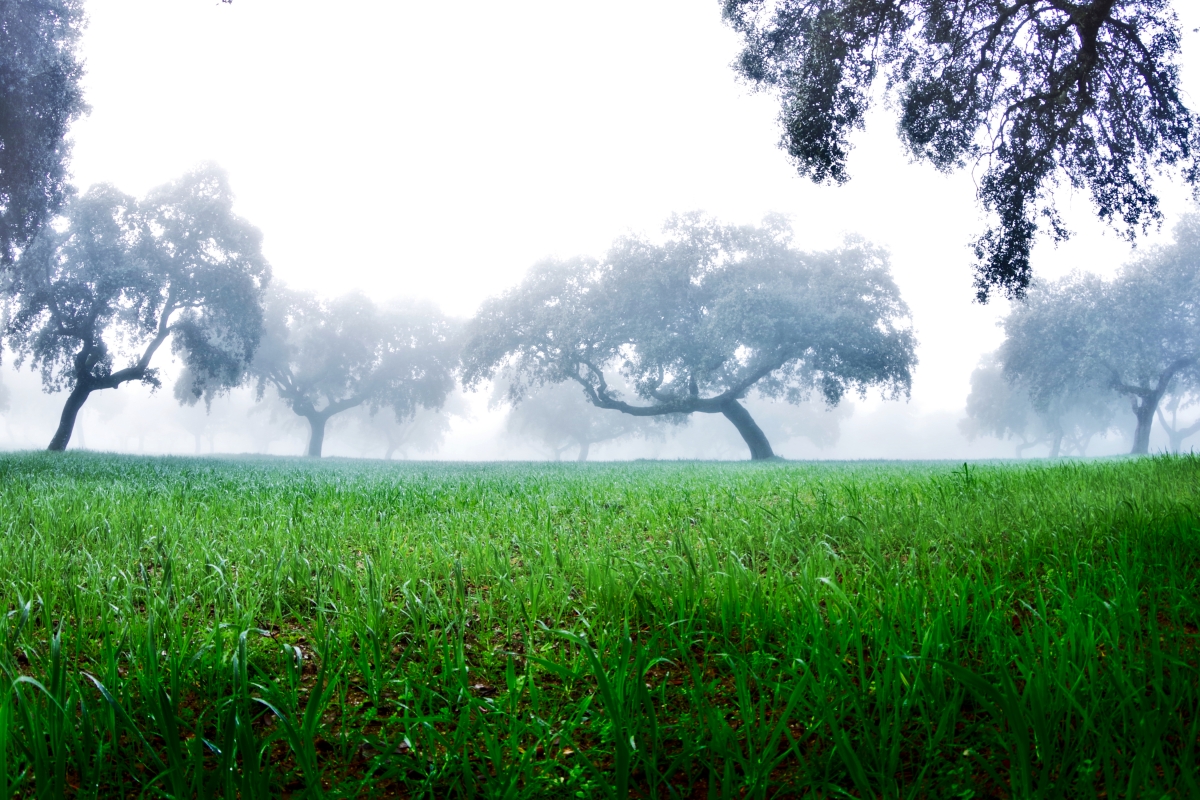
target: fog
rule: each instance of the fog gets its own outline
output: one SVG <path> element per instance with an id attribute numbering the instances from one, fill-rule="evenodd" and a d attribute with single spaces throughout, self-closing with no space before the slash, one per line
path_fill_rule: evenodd
<path id="1" fill-rule="evenodd" d="M 153 392 L 141 384 L 128 384 L 119 390 L 95 392 L 80 414 L 70 449 L 155 455 L 236 454 L 303 455 L 309 435 L 305 421 L 268 393 L 259 403 L 249 387 L 215 399 L 207 411 L 203 402 L 180 407 L 168 386 Z M 1015 457 L 1014 442 L 987 437 L 970 440 L 959 430 L 964 411 L 922 408 L 917 402 L 848 399 L 831 411 L 815 400 L 798 406 L 752 398 L 746 404 L 780 456 L 789 459 L 1007 459 Z M 488 392 L 462 393 L 453 394 L 442 412 L 420 411 L 412 422 L 397 427 L 388 409 L 373 416 L 361 409 L 332 418 L 326 434 L 324 455 L 331 457 L 383 459 L 392 459 L 505 460 L 574 460 L 578 449 L 570 446 L 557 455 L 531 438 L 514 435 L 509 426 L 510 407 L 492 404 Z M 746 445 L 721 415 L 695 414 L 685 425 L 665 425 L 658 437 L 627 436 L 590 445 L 589 461 L 643 459 L 747 459 Z M 45 395 L 37 375 L 26 370 L 16 373 L 9 362 L 0 371 L 8 406 L 0 414 L 0 450 L 43 449 L 57 423 L 64 395 Z M 1133 421 L 1126 428 L 1093 438 L 1086 452 L 1090 456 L 1128 453 Z M 1160 452 L 1168 447 L 1166 435 L 1156 426 L 1151 448 Z M 1045 457 L 1046 446 L 1026 450 L 1024 457 Z"/>
<path id="2" fill-rule="evenodd" d="M 88 0 L 85 89 L 93 111 L 73 128 L 75 185 L 109 182 L 137 196 L 207 160 L 225 167 L 237 197 L 236 211 L 261 229 L 275 279 L 329 297 L 355 289 L 371 295 L 427 299 L 455 317 L 470 318 L 482 301 L 516 284 L 529 266 L 545 256 L 601 255 L 613 240 L 629 231 L 655 235 L 670 214 L 699 208 L 731 223 L 752 224 L 771 211 L 790 215 L 801 250 L 831 248 L 852 232 L 886 248 L 919 343 L 910 400 L 849 397 L 831 411 L 814 400 L 796 407 L 750 397 L 747 404 L 779 455 L 791 459 L 981 459 L 1014 457 L 1013 441 L 963 434 L 971 372 L 1003 339 L 997 324 L 1009 303 L 974 304 L 968 242 L 982 227 L 970 169 L 946 175 L 908 161 L 894 132 L 894 112 L 879 103 L 856 140 L 846 187 L 816 186 L 798 177 L 779 148 L 776 100 L 738 83 L 729 65 L 739 49 L 738 37 L 722 24 L 718 2 L 490 3 L 424 4 L 182 0 Z M 147 454 L 246 453 L 301 455 L 308 437 L 306 425 L 269 391 L 258 402 L 249 386 L 192 407 L 180 406 L 171 388 L 180 368 L 163 348 L 161 390 L 134 383 L 93 394 L 81 413 L 70 448 Z M 481 460 L 576 458 L 572 448 L 552 449 L 513 432 L 509 406 L 496 402 L 490 386 L 468 394 L 456 390 L 441 413 L 421 411 L 413 422 L 397 426 L 389 410 L 348 412 L 330 420 L 324 453 L 334 457 Z M 591 444 L 588 459 L 746 459 L 746 445 L 721 415 L 698 414 L 653 436 L 630 435 Z M 1038 244 L 1034 264 L 1039 277 L 1057 278 L 1080 268 L 1109 276 L 1137 253 L 1094 219 L 1089 201 L 1063 190 L 1065 216 L 1076 236 L 1064 245 Z M 38 374 L 17 367 L 7 351 L 0 372 L 7 406 L 0 413 L 0 449 L 43 449 L 53 433 L 66 396 L 43 393 Z M 1184 88 L 1200 94 L 1200 4 L 1178 2 L 1184 37 Z M 1164 181 L 1161 190 L 1168 224 L 1142 242 L 1165 241 L 1174 220 L 1191 207 L 1186 188 Z M 1131 416 L 1089 442 L 1087 456 L 1129 452 Z M 1150 449 L 1165 450 L 1168 438 L 1155 426 Z"/>

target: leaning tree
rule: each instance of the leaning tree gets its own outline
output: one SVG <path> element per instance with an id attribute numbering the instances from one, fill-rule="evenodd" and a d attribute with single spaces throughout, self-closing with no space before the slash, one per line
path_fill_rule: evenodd
<path id="1" fill-rule="evenodd" d="M 770 398 L 799 402 L 815 391 L 833 406 L 849 391 L 863 393 L 874 385 L 893 397 L 909 393 L 916 344 L 883 251 L 855 239 L 836 251 L 806 254 L 791 247 L 791 230 L 782 218 L 770 218 L 760 227 L 733 227 L 693 214 L 670 220 L 662 244 L 634 236 L 618 241 L 603 260 L 577 259 L 535 266 L 520 286 L 485 304 L 470 325 L 463 357 L 463 384 L 471 389 L 505 369 L 515 376 L 510 389 L 514 401 L 541 384 L 574 381 L 594 407 L 645 417 L 699 413 L 722 414 L 737 428 L 755 460 L 774 457 L 770 443 L 741 402 L 752 390 Z M 613 387 L 617 374 L 632 388 L 632 399 Z"/>
<path id="2" fill-rule="evenodd" d="M 232 196 L 223 172 L 207 165 L 137 200 L 109 186 L 97 186 L 67 206 L 62 230 L 47 225 L 17 262 L 8 287 L 5 333 L 20 365 L 27 361 L 40 370 L 46 390 L 69 392 L 50 450 L 66 449 L 79 411 L 91 393 L 134 381 L 159 386 L 158 370 L 150 363 L 166 340 L 197 382 L 220 389 L 239 384 L 258 343 L 262 322 L 261 298 L 271 272 L 261 253 L 260 231 L 232 213 Z"/>
<path id="3" fill-rule="evenodd" d="M 1030 250 L 1041 227 L 1058 241 L 1069 235 L 1053 202 L 1055 186 L 1065 185 L 1088 192 L 1098 216 L 1130 238 L 1163 219 L 1152 180 L 1165 169 L 1177 170 L 1194 186 L 1200 173 L 1197 117 L 1187 108 L 1179 84 L 1180 29 L 1169 0 L 871 0 L 723 0 L 725 18 L 744 36 L 745 48 L 735 66 L 751 83 L 779 94 L 782 143 L 800 172 L 818 182 L 846 182 L 851 132 L 863 128 L 873 93 L 885 87 L 898 113 L 898 132 L 911 157 L 948 172 L 972 162 L 981 168 L 977 196 L 993 220 L 975 245 L 977 298 L 984 302 L 995 289 L 1019 297 L 1030 283 Z"/>
<path id="4" fill-rule="evenodd" d="M 67 135 L 72 123 L 87 110 L 80 84 L 84 68 L 76 50 L 84 22 L 83 0 L 3 0 L 0 4 L 0 268 L 7 270 L 73 191 L 68 182 L 67 163 L 71 146 Z"/>
<path id="5" fill-rule="evenodd" d="M 398 422 L 410 419 L 418 408 L 439 409 L 454 386 L 453 371 L 457 365 L 453 324 L 431 307 L 411 303 L 381 310 L 361 294 L 350 294 L 327 302 L 309 294 L 273 286 L 266 305 L 266 322 L 262 344 L 252 366 L 259 399 L 270 386 L 291 409 L 309 423 L 310 433 L 307 454 L 313 458 L 321 455 L 327 421 L 336 414 L 364 405 L 372 412 L 390 406 Z"/>

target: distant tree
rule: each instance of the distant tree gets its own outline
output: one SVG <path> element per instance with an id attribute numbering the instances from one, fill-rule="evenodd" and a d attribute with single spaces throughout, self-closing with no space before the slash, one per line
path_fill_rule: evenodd
<path id="1" fill-rule="evenodd" d="M 1096 358 L 1112 389 L 1128 398 L 1137 421 L 1133 453 L 1148 453 L 1150 431 L 1160 401 L 1173 386 L 1184 392 L 1200 385 L 1200 214 L 1187 216 L 1176 226 L 1173 244 L 1152 249 L 1124 269 L 1108 289 L 1097 338 Z"/>
<path id="2" fill-rule="evenodd" d="M 454 385 L 455 345 L 451 323 L 433 308 L 413 305 L 381 311 L 362 294 L 351 294 L 327 302 L 308 294 L 274 286 L 268 297 L 264 338 L 253 365 L 259 399 L 269 385 L 294 412 L 309 422 L 310 434 L 307 455 L 317 458 L 321 455 L 327 420 L 336 414 L 364 405 L 373 410 L 390 407 L 398 422 L 410 418 L 418 407 L 440 408 Z"/>
<path id="3" fill-rule="evenodd" d="M 228 404 L 218 405 L 218 413 L 214 414 L 214 404 L 220 393 L 216 387 L 206 385 L 202 376 L 198 378 L 186 366 L 181 372 L 173 388 L 173 393 L 176 399 L 185 410 L 175 420 L 179 426 L 194 438 L 195 454 L 202 453 L 202 439 L 207 436 L 210 454 L 215 451 L 215 440 L 217 432 L 222 429 L 228 429 L 233 421 Z"/>
<path id="4" fill-rule="evenodd" d="M 1062 182 L 1090 193 L 1097 215 L 1130 239 L 1162 219 L 1152 179 L 1165 168 L 1176 168 L 1194 185 L 1198 176 L 1197 119 L 1181 97 L 1179 76 L 1180 30 L 1169 0 L 1080 0 L 1073 2 L 970 0 L 723 0 L 725 19 L 744 36 L 745 48 L 735 66 L 746 79 L 781 96 L 782 145 L 800 172 L 818 182 L 845 183 L 851 131 L 863 128 L 873 92 L 882 76 L 899 112 L 899 135 L 911 156 L 947 172 L 973 162 L 983 165 L 977 196 L 995 221 L 975 243 L 977 298 L 984 303 L 995 289 L 1019 298 L 1030 283 L 1030 249 L 1042 225 L 1059 241 L 1068 236 L 1054 203 L 1054 187 Z"/>
<path id="5" fill-rule="evenodd" d="M 666 420 L 677 422 L 682 420 L 665 417 L 650 418 L 611 413 L 592 404 L 578 385 L 563 383 L 544 385 L 533 391 L 510 409 L 506 424 L 509 433 L 518 438 L 539 443 L 554 454 L 555 460 L 559 460 L 564 452 L 575 448 L 577 462 L 586 462 L 592 445 L 625 437 L 642 436 L 663 436 L 665 429 L 660 422 Z M 507 397 L 507 386 L 499 393 Z"/>
<path id="6" fill-rule="evenodd" d="M 1183 423 L 1178 419 L 1179 412 L 1183 409 L 1196 406 L 1200 401 L 1196 395 L 1177 392 L 1172 392 L 1167 398 L 1157 409 L 1157 416 L 1161 426 L 1168 435 L 1170 452 L 1180 453 L 1184 440 L 1200 432 L 1200 417 L 1188 424 Z"/>
<path id="7" fill-rule="evenodd" d="M 471 324 L 463 359 L 463 385 L 473 387 L 504 369 L 512 370 L 511 397 L 517 401 L 531 388 L 574 380 L 594 406 L 639 417 L 720 412 L 735 426 L 756 460 L 774 457 L 767 438 L 740 401 L 753 390 L 764 396 L 799 402 L 815 391 L 834 406 L 848 390 L 863 393 L 873 385 L 894 396 L 910 391 L 915 341 L 905 321 L 907 313 L 881 251 L 857 240 L 829 253 L 805 254 L 790 247 L 791 230 L 781 218 L 771 218 L 761 227 L 732 227 L 692 214 L 669 221 L 664 244 L 633 237 L 618 241 L 603 261 L 581 259 L 537 265 L 518 288 L 486 303 Z M 619 374 L 641 402 L 628 402 L 612 385 Z"/>
<path id="8" fill-rule="evenodd" d="M 397 456 L 402 459 L 416 453 L 432 453 L 440 448 L 451 429 L 452 417 L 467 415 L 465 399 L 461 393 L 450 392 L 441 408 L 417 408 L 412 415 L 402 420 L 397 420 L 395 415 L 376 411 L 366 406 L 361 406 L 345 413 L 342 418 L 348 430 L 341 434 L 350 437 L 363 457 L 377 457 L 380 452 L 384 460 L 391 460 Z"/>
<path id="9" fill-rule="evenodd" d="M 1059 393 L 1045 398 L 1040 410 L 1035 408 L 1026 387 L 1012 383 L 1004 376 L 1000 353 L 985 355 L 971 377 L 971 392 L 967 399 L 967 417 L 960 422 L 960 430 L 971 440 L 981 435 L 990 435 L 1000 439 L 1016 439 L 1016 457 L 1021 458 L 1029 447 L 1048 445 L 1050 458 L 1071 452 L 1083 456 L 1092 437 L 1110 430 L 1118 410 L 1114 393 L 1087 381 L 1063 386 Z"/>
<path id="10" fill-rule="evenodd" d="M 66 169 L 71 145 L 66 136 L 71 124 L 87 111 L 80 83 L 84 70 L 76 48 L 84 25 L 83 0 L 0 0 L 0 270 L 10 268 L 21 252 L 71 193 Z"/>
<path id="11" fill-rule="evenodd" d="M 1160 401 L 1173 386 L 1184 392 L 1197 387 L 1200 345 L 1200 218 L 1193 214 L 1180 221 L 1172 245 L 1149 250 L 1108 283 L 1091 275 L 1079 275 L 1033 288 L 1025 302 L 1015 307 L 1004 323 L 1007 338 L 1000 351 L 1006 377 L 1016 385 L 1025 387 L 1036 410 L 1049 409 L 1054 401 L 1087 384 L 1120 394 L 1128 400 L 1136 420 L 1132 453 L 1148 453 L 1151 428 Z"/>
<path id="12" fill-rule="evenodd" d="M 261 299 L 270 271 L 260 252 L 261 233 L 232 212 L 232 197 L 223 172 L 206 166 L 152 192 L 140 202 L 108 185 L 97 186 L 67 206 L 63 231 L 46 226 L 17 263 L 10 279 L 6 333 L 20 365 L 26 360 L 40 370 L 46 391 L 70 391 L 49 450 L 66 449 L 79 411 L 91 393 L 135 380 L 158 387 L 158 371 L 150 363 L 162 344 L 171 338 L 173 351 L 197 379 L 218 390 L 239 383 L 259 341 L 262 322 Z M 126 367 L 113 365 L 121 353 L 130 359 Z"/>

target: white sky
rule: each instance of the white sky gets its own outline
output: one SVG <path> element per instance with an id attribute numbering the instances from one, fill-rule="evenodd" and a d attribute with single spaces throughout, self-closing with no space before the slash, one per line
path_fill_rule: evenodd
<path id="1" fill-rule="evenodd" d="M 378 298 L 407 294 L 432 299 L 451 313 L 468 316 L 482 299 L 515 283 L 533 262 L 546 255 L 598 254 L 625 231 L 657 231 L 670 213 L 700 208 L 731 222 L 755 222 L 770 210 L 792 214 L 800 247 L 834 247 L 846 232 L 857 232 L 891 249 L 895 273 L 921 339 L 913 402 L 926 410 L 961 410 L 978 356 L 1001 341 L 995 323 L 1007 306 L 972 304 L 969 240 L 982 229 L 970 173 L 947 176 L 908 163 L 894 135 L 894 115 L 877 108 L 851 162 L 852 182 L 841 188 L 816 186 L 798 177 L 777 145 L 776 100 L 740 84 L 729 65 L 739 49 L 739 37 L 722 24 L 718 0 L 609 0 L 602 2 L 431 3 L 282 0 L 88 0 L 85 87 L 93 111 L 74 128 L 74 175 L 80 188 L 105 180 L 137 195 L 209 159 L 230 173 L 240 213 L 264 231 L 266 252 L 278 280 L 331 295 L 357 287 Z M 1128 246 L 1093 222 L 1086 198 L 1078 198 L 1069 214 L 1078 238 L 1064 248 L 1041 247 L 1036 254 L 1038 274 L 1051 277 L 1078 268 L 1109 272 L 1129 256 Z M 1185 88 L 1200 85 L 1200 3 L 1177 0 L 1185 32 Z M 1187 205 L 1181 187 L 1163 186 L 1167 212 L 1174 217 Z"/>

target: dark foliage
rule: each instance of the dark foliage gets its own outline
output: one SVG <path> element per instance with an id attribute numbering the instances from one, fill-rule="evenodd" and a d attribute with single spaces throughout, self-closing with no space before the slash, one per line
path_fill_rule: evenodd
<path id="1" fill-rule="evenodd" d="M 0 267 L 10 267 L 21 250 L 25 248 L 70 193 L 66 169 L 70 146 L 66 136 L 71 123 L 87 110 L 79 83 L 84 70 L 75 50 L 83 25 L 83 5 L 81 0 L 0 0 Z"/>
<path id="2" fill-rule="evenodd" d="M 1194 185 L 1199 174 L 1197 118 L 1183 102 L 1179 87 L 1180 33 L 1168 0 L 724 0 L 724 16 L 744 36 L 746 45 L 736 67 L 749 81 L 780 93 L 783 145 L 801 172 L 816 181 L 845 182 L 851 131 L 862 128 L 875 83 L 882 77 L 899 111 L 898 132 L 913 157 L 948 171 L 976 161 L 984 167 L 977 194 L 993 222 L 975 242 L 977 298 L 983 303 L 997 289 L 1012 298 L 1023 295 L 1031 280 L 1030 253 L 1035 237 L 1044 226 L 1057 241 L 1069 236 L 1056 210 L 1052 191 L 1063 182 L 1090 194 L 1098 216 L 1130 239 L 1163 219 L 1151 180 L 1165 168 L 1176 168 Z"/>

